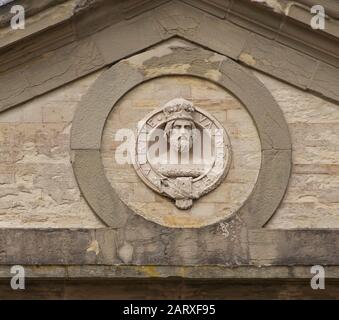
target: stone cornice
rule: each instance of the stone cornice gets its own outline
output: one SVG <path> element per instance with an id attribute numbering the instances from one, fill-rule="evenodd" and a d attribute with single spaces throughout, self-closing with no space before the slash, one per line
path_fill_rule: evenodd
<path id="1" fill-rule="evenodd" d="M 12 15 L 10 12 L 10 8 L 14 5 L 20 5 L 24 7 L 25 9 L 25 14 L 26 18 L 33 16 L 41 12 L 42 11 L 59 4 L 68 1 L 66 0 L 38 0 L 40 1 L 32 0 L 18 0 L 11 2 L 4 6 L 0 8 L 0 28 L 3 27 L 7 27 L 10 22 Z"/>
<path id="2" fill-rule="evenodd" d="M 322 1 L 316 0 L 300 0 L 296 2 L 300 2 L 300 3 L 308 6 L 309 7 L 320 4 L 323 5 L 328 15 L 333 18 L 338 20 L 339 18 L 339 5 L 337 0 L 320 0 Z"/>
<path id="3" fill-rule="evenodd" d="M 170 276 L 183 276 L 187 278 L 230 277 L 236 277 L 237 271 L 242 269 L 246 272 L 241 277 L 246 277 L 247 270 L 256 270 L 253 278 L 270 278 L 269 274 L 261 271 L 260 267 L 264 266 L 268 269 L 277 270 L 274 276 L 298 278 L 303 278 L 302 274 L 287 274 L 290 266 L 294 266 L 296 271 L 299 267 L 317 265 L 332 267 L 333 273 L 327 276 L 333 278 L 339 279 L 339 254 L 337 248 L 339 237 L 339 230 L 312 229 L 276 230 L 264 229 L 248 230 L 240 236 L 239 241 L 226 243 L 222 250 L 218 251 L 217 260 L 215 256 L 210 260 L 208 254 L 199 262 L 194 255 L 187 255 L 185 262 L 179 267 L 176 259 L 172 255 L 159 253 L 155 256 L 149 256 L 143 242 L 136 240 L 131 242 L 135 250 L 139 254 L 133 257 L 133 261 L 128 265 L 122 262 L 117 251 L 124 241 L 116 229 L 107 228 L 89 229 L 16 229 L 0 229 L 0 278 L 5 277 L 2 266 L 17 265 L 46 266 L 50 265 L 59 266 L 93 266 L 93 270 L 98 266 L 116 266 L 116 268 L 101 269 L 103 277 L 120 277 L 114 270 L 126 270 L 122 277 L 146 277 L 151 275 L 146 266 L 153 266 L 153 270 L 159 269 L 158 276 L 162 278 Z M 166 244 L 160 248 L 166 252 L 176 252 L 178 244 L 174 240 L 183 231 L 179 229 L 173 229 Z M 153 244 L 164 241 L 160 235 L 150 240 Z M 193 271 L 183 274 L 179 272 L 185 269 Z M 210 233 L 216 230 L 217 226 L 212 227 Z M 192 230 L 190 231 L 198 234 L 199 230 Z M 214 274 L 209 274 L 214 268 Z M 190 270 L 189 266 L 196 266 Z M 81 270 L 78 270 L 80 277 Z"/>
<path id="4" fill-rule="evenodd" d="M 0 29 L 0 82 L 5 84 L 0 90 L 0 111 L 9 108 L 122 59 L 170 37 L 178 36 L 206 46 L 215 51 L 228 56 L 253 68 L 264 72 L 306 90 L 310 90 L 335 101 L 339 101 L 338 85 L 339 49 L 339 34 L 337 21 L 330 19 L 334 27 L 330 28 L 330 32 L 313 31 L 307 23 L 300 20 L 294 10 L 285 11 L 277 13 L 273 9 L 262 4 L 248 0 L 185 0 L 181 1 L 151 0 L 108 1 L 104 0 L 69 0 L 40 12 L 27 19 L 27 29 L 18 32 L 4 28 Z M 214 28 L 214 39 L 196 33 L 201 31 L 185 29 L 189 23 L 188 19 L 198 19 L 211 36 Z M 234 39 L 234 31 L 238 36 L 238 43 L 243 48 L 230 48 L 229 39 Z M 162 20 L 175 24 L 172 30 L 164 30 Z M 110 42 L 113 38 L 115 48 L 103 45 L 103 41 Z M 141 33 L 137 39 L 131 40 L 131 33 Z M 301 6 L 295 8 L 303 8 L 312 0 L 304 0 Z M 298 78 L 291 75 L 296 67 L 299 71 Z M 172 2 L 168 10 L 157 10 L 167 6 L 167 2 Z M 331 14 L 336 15 L 335 7 L 330 10 Z M 126 46 L 126 40 L 135 42 Z M 119 30 L 120 34 L 115 33 L 114 29 Z M 68 72 L 62 72 L 63 66 Z M 131 47 L 123 52 L 124 47 Z M 66 66 L 72 68 L 70 73 Z M 166 20 L 165 15 L 172 20 Z"/>
<path id="5" fill-rule="evenodd" d="M 266 1 L 242 0 L 181 0 L 183 2 L 207 12 L 220 18 L 228 20 L 236 24 L 237 22 L 243 27 L 251 29 L 256 32 L 263 28 L 267 31 L 262 31 L 265 36 L 284 33 L 284 25 L 289 23 L 289 19 L 305 25 L 294 28 L 305 28 L 310 31 L 310 21 L 312 17 L 310 10 L 312 5 L 320 3 L 325 7 L 326 13 L 326 29 L 318 33 L 339 38 L 339 5 L 330 0 L 314 1 L 316 0 L 304 0 L 292 1 L 284 0 L 276 1 L 278 6 L 269 6 Z M 58 15 L 58 19 L 50 19 L 49 24 L 39 30 L 35 27 L 34 22 L 29 21 L 28 26 L 29 30 L 26 32 L 21 32 L 15 38 L 23 39 L 39 31 L 58 24 L 62 21 L 73 19 L 77 16 L 84 14 L 91 10 L 93 15 L 93 10 L 105 12 L 108 17 L 108 12 L 114 12 L 117 18 L 109 21 L 96 21 L 97 26 L 105 27 L 113 24 L 118 21 L 131 18 L 156 7 L 171 0 L 129 0 L 125 1 L 119 0 L 110 1 L 104 0 L 62 0 L 54 1 L 46 0 L 37 2 L 20 0 L 0 8 L 0 27 L 9 27 L 9 22 L 11 15 L 9 10 L 11 5 L 18 4 L 23 5 L 26 9 L 26 19 L 28 16 L 32 20 L 48 20 L 53 14 Z M 13 38 L 12 32 L 7 32 L 2 29 L 4 36 L 0 45 L 1 48 L 12 42 L 4 38 Z M 60 13 L 60 7 L 69 8 Z M 296 36 L 297 33 L 294 34 L 292 29 L 290 36 Z M 97 18 L 103 14 L 94 13 Z M 45 10 L 50 12 L 45 14 L 40 13 Z M 92 33 L 98 30 L 92 25 L 93 29 Z M 39 13 L 42 17 L 36 17 Z M 276 21 L 272 25 L 272 20 Z M 338 51 L 334 51 L 335 55 Z M 312 38 L 314 41 L 314 34 Z"/>
<path id="6" fill-rule="evenodd" d="M 142 266 L 120 265 L 85 265 L 24 265 L 26 277 L 31 280 L 36 279 L 86 280 L 101 279 L 109 280 L 128 279 L 139 279 L 143 280 L 150 279 L 165 279 L 169 277 L 179 278 L 188 280 L 189 279 L 222 280 L 251 280 L 257 280 L 261 279 L 266 280 L 291 280 L 293 279 L 310 281 L 310 268 L 314 265 L 294 266 L 256 266 L 252 265 L 246 266 L 224 266 L 218 265 L 200 266 L 164 266 L 146 265 Z M 325 266 L 326 280 L 337 280 L 339 277 L 339 266 Z M 12 265 L 0 265 L 0 281 L 10 279 L 14 276 L 10 272 Z"/>

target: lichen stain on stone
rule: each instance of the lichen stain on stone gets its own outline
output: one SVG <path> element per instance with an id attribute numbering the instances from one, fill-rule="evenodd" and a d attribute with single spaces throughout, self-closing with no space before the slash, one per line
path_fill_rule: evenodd
<path id="1" fill-rule="evenodd" d="M 188 269 L 184 266 L 179 266 L 175 268 L 175 276 L 181 277 L 183 278 L 187 277 L 188 273 L 189 274 L 186 269 Z"/>
<path id="2" fill-rule="evenodd" d="M 174 74 L 185 74 L 189 73 L 198 74 L 203 74 L 211 70 L 219 68 L 221 62 L 226 59 L 224 56 L 211 52 L 205 50 L 192 44 L 177 38 L 176 38 L 167 42 L 167 43 L 130 58 L 124 61 L 134 67 L 136 67 L 147 77 L 153 77 L 163 73 Z M 211 75 L 213 80 L 220 79 L 215 74 Z"/>
<path id="3" fill-rule="evenodd" d="M 219 230 L 223 237 L 228 238 L 230 234 L 229 229 L 228 231 L 229 224 L 224 222 L 220 222 L 218 226 L 218 230 Z"/>
<path id="4" fill-rule="evenodd" d="M 193 35 L 196 31 L 200 24 L 200 21 L 191 17 L 184 16 L 184 15 L 177 14 L 175 15 L 170 15 L 166 16 L 162 15 L 160 16 L 156 19 L 159 26 L 163 31 L 165 33 L 169 35 L 178 34 L 189 34 Z"/>
<path id="5" fill-rule="evenodd" d="M 160 68 L 169 67 L 173 68 L 177 63 L 178 59 L 181 63 L 181 65 L 190 65 L 189 71 L 196 73 L 203 73 L 209 69 L 213 69 L 218 67 L 220 63 L 219 61 L 210 61 L 214 54 L 213 52 L 208 52 L 200 48 L 194 47 L 172 47 L 172 53 L 168 55 L 163 56 L 160 58 L 154 57 L 144 62 L 144 68 Z"/>
<path id="6" fill-rule="evenodd" d="M 179 48 L 191 48 L 190 44 L 178 38 L 175 38 L 163 44 L 155 46 L 155 47 L 144 52 L 131 57 L 125 60 L 123 60 L 133 66 L 135 66 L 139 68 L 143 68 L 143 65 L 150 65 L 146 63 L 146 62 L 154 58 L 158 58 L 159 59 L 165 56 L 170 56 L 173 52 L 174 49 Z"/>
<path id="7" fill-rule="evenodd" d="M 150 277 L 160 277 L 161 275 L 161 274 L 158 270 L 156 266 L 143 266 L 139 267 L 139 269 L 142 273 Z"/>
<path id="8" fill-rule="evenodd" d="M 122 261 L 127 264 L 131 263 L 133 258 L 133 253 L 134 249 L 132 245 L 130 243 L 126 242 L 124 242 L 124 244 L 120 247 L 118 251 L 118 255 L 121 261 Z"/>
<path id="9" fill-rule="evenodd" d="M 188 64 L 175 64 L 171 66 L 166 66 L 154 68 L 149 68 L 145 70 L 144 71 L 144 75 L 147 77 L 155 77 L 159 75 L 168 74 L 166 75 L 175 74 L 187 74 L 189 69 L 191 66 Z"/>
<path id="10" fill-rule="evenodd" d="M 208 70 L 204 75 L 208 78 L 214 81 L 219 81 L 221 77 L 221 75 L 220 71 L 214 69 L 212 70 Z"/>
<path id="11" fill-rule="evenodd" d="M 179 217 L 181 216 L 176 216 L 172 215 L 174 216 L 165 216 L 164 219 L 164 223 L 166 226 L 175 227 L 179 227 L 183 225 L 184 225 L 191 228 L 195 228 L 200 227 L 203 225 L 203 221 L 197 218 L 183 217 L 185 216 Z"/>
<path id="12" fill-rule="evenodd" d="M 136 67 L 140 68 L 143 66 L 144 62 L 154 57 L 160 58 L 167 55 L 170 55 L 172 52 L 171 48 L 167 46 L 161 46 L 154 49 L 149 50 L 140 54 L 136 55 L 125 60 L 128 63 L 133 66 L 138 66 Z"/>
<path id="13" fill-rule="evenodd" d="M 90 245 L 87 249 L 86 251 L 89 252 L 95 252 L 96 255 L 98 255 L 100 251 L 100 249 L 99 244 L 97 240 L 93 240 L 95 241 L 92 241 Z"/>
<path id="14" fill-rule="evenodd" d="M 250 66 L 254 66 L 256 65 L 256 61 L 250 54 L 246 53 L 242 53 L 239 57 L 239 60 Z"/>
<path id="15" fill-rule="evenodd" d="M 284 11 L 281 4 L 276 0 L 250 0 L 253 2 L 262 3 L 268 7 L 272 8 L 274 12 L 279 13 L 284 13 Z"/>
<path id="16" fill-rule="evenodd" d="M 228 58 L 222 55 L 215 53 L 209 58 L 209 62 L 218 62 L 219 64 L 223 61 L 227 60 Z"/>

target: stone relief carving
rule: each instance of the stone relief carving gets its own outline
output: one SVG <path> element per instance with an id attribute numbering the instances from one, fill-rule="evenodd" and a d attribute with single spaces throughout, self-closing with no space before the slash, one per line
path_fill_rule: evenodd
<path id="1" fill-rule="evenodd" d="M 261 228 L 273 215 L 280 204 L 288 186 L 292 162 L 292 149 L 288 126 L 278 105 L 269 92 L 256 77 L 231 60 L 185 41 L 180 44 L 176 39 L 160 44 L 153 52 L 147 51 L 130 58 L 115 64 L 101 75 L 81 101 L 74 116 L 71 134 L 71 148 L 73 153 L 72 166 L 82 194 L 94 212 L 109 226 L 115 228 L 123 228 L 133 212 L 139 214 L 149 221 L 171 228 L 199 228 L 233 218 L 237 213 L 251 229 Z M 139 179 L 132 166 L 145 168 L 150 161 L 135 163 L 136 156 L 127 153 L 129 149 L 133 153 L 136 137 L 130 129 L 143 117 L 145 109 L 157 104 L 162 107 L 164 97 L 169 100 L 175 98 L 175 92 L 179 92 L 199 106 L 210 103 L 211 108 L 220 101 L 220 105 L 213 113 L 229 132 L 232 144 L 232 166 L 229 172 L 227 166 L 224 175 L 229 174 L 229 179 L 222 179 L 220 186 L 208 195 L 200 194 L 200 201 L 194 201 L 194 191 L 199 180 L 193 179 L 191 199 L 193 207 L 187 210 L 179 209 L 163 197 L 142 187 L 143 181 L 156 191 L 164 196 L 169 196 L 152 181 L 148 181 L 147 171 L 138 173 L 143 180 Z M 112 133 L 120 129 L 127 129 L 131 138 L 124 141 L 123 166 L 118 166 L 116 144 L 112 144 Z M 217 97 L 224 89 L 234 97 L 227 95 L 227 99 L 214 99 L 210 90 L 205 90 L 207 84 L 198 84 L 199 80 L 217 85 L 220 90 L 216 89 Z M 195 108 L 193 119 L 196 126 L 205 113 Z M 191 60 L 190 68 L 177 67 L 187 64 L 187 52 L 190 56 L 197 55 L 203 59 Z M 158 177 L 155 181 L 169 179 L 161 177 L 152 166 L 148 175 Z M 191 87 L 186 90 L 170 90 L 166 83 L 174 82 L 173 87 Z M 160 109 L 153 112 L 164 118 L 164 112 Z M 162 93 L 156 91 L 162 81 Z M 156 116 L 149 115 L 156 121 L 155 125 L 159 127 Z M 151 121 L 145 128 L 153 128 Z M 148 92 L 145 96 L 141 95 L 144 90 Z M 167 123 L 163 120 L 163 129 Z"/>
<path id="2" fill-rule="evenodd" d="M 230 140 L 226 131 L 220 123 L 212 116 L 206 112 L 194 106 L 192 102 L 182 98 L 177 98 L 168 102 L 161 108 L 151 113 L 139 122 L 136 143 L 134 168 L 144 183 L 156 192 L 175 200 L 175 206 L 182 210 L 191 208 L 194 200 L 199 198 L 216 188 L 222 181 L 228 172 L 231 161 L 231 147 Z"/>

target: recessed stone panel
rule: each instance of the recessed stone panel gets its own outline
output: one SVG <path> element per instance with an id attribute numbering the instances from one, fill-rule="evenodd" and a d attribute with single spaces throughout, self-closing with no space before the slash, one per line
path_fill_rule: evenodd
<path id="1" fill-rule="evenodd" d="M 242 104 L 233 96 L 223 88 L 209 81 L 190 76 L 166 76 L 143 83 L 125 95 L 115 106 L 107 119 L 103 133 L 101 154 L 106 176 L 122 201 L 135 212 L 147 219 L 169 227 L 199 227 L 211 224 L 229 217 L 237 211 L 244 203 L 251 193 L 255 185 L 261 165 L 261 146 L 257 131 L 252 119 Z M 138 122 L 146 116 L 172 100 L 179 97 L 186 99 L 196 107 L 214 117 L 223 127 L 227 133 L 229 138 L 232 156 L 227 173 L 219 185 L 214 190 L 194 201 L 194 205 L 190 209 L 182 210 L 176 206 L 173 200 L 156 192 L 146 185 L 137 174 L 132 164 L 119 164 L 119 157 L 123 149 L 122 142 L 116 141 L 116 135 L 121 130 L 131 129 L 136 133 Z"/>
<path id="2" fill-rule="evenodd" d="M 146 218 L 145 223 L 151 221 L 167 227 L 186 228 L 197 228 L 235 218 L 242 219 L 251 228 L 263 226 L 274 213 L 284 195 L 290 174 L 291 160 L 291 143 L 287 126 L 281 111 L 267 89 L 250 73 L 230 59 L 180 39 L 173 39 L 154 48 L 124 60 L 111 67 L 97 80 L 79 106 L 74 117 L 71 139 L 71 147 L 76 156 L 73 165 L 80 189 L 92 208 L 107 225 L 117 228 L 128 219 L 130 210 Z M 219 128 L 226 133 L 222 144 L 227 146 L 227 156 L 215 153 L 215 161 L 219 160 L 218 170 L 198 187 L 188 177 L 200 179 L 203 175 L 194 176 L 199 170 L 173 168 L 163 171 L 165 178 L 176 178 L 171 182 L 157 178 L 152 167 L 135 167 L 135 152 L 145 154 L 145 146 L 139 148 L 136 138 L 146 120 L 146 128 L 156 129 L 160 124 L 165 128 L 162 136 L 166 135 L 170 146 L 180 146 L 181 153 L 188 148 L 191 152 L 191 130 L 201 127 Z M 96 169 L 89 173 L 78 160 L 81 153 L 82 163 L 90 162 L 92 151 L 102 158 Z M 117 206 L 103 202 L 93 201 L 93 191 L 99 199 L 109 193 Z M 244 184 L 229 183 L 234 176 L 251 182 L 251 187 L 243 191 Z M 171 141 L 172 135 L 171 130 L 180 128 L 186 133 L 178 136 L 180 143 Z M 212 195 L 226 187 L 221 193 L 227 198 L 216 201 Z M 165 131 L 175 114 L 176 121 L 179 113 L 181 122 L 173 124 Z M 257 135 L 257 145 L 251 139 L 254 131 Z M 111 215 L 120 216 L 119 221 L 113 222 Z M 110 139 L 105 141 L 105 133 L 108 129 Z M 121 202 L 132 210 L 121 209 Z M 176 207 L 180 212 L 173 211 L 173 201 Z M 191 81 L 199 81 L 203 84 L 192 84 Z M 107 143 L 111 149 L 107 157 Z M 190 142 L 185 147 L 185 137 Z M 233 170 L 239 167 L 245 172 Z M 120 185 L 114 186 L 111 179 Z M 248 174 L 248 170 L 258 175 Z M 168 106 L 176 107 L 169 111 Z M 174 101 L 186 101 L 181 104 Z M 140 169 L 145 173 L 143 178 Z M 177 183 L 182 184 L 176 189 Z M 161 203 L 160 209 L 156 202 Z"/>

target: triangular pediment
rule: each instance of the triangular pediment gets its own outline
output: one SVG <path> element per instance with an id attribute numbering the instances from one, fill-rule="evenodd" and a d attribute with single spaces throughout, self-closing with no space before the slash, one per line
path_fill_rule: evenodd
<path id="1" fill-rule="evenodd" d="M 338 84 L 338 41 L 329 33 L 312 32 L 309 27 L 300 24 L 293 34 L 280 30 L 284 12 L 270 7 L 244 0 L 235 2 L 217 0 L 205 1 L 116 1 L 77 1 L 61 1 L 57 6 L 49 7 L 44 16 L 42 12 L 27 20 L 27 27 L 20 38 L 10 32 L 2 30 L 6 36 L 2 38 L 2 49 L 0 49 L 0 80 L 3 85 L 0 90 L 1 97 L 0 110 L 5 110 L 81 77 L 175 36 L 188 40 L 294 85 L 304 90 L 309 90 L 335 101 L 339 101 L 337 90 Z M 54 25 L 51 18 L 58 12 L 58 23 Z M 336 35 L 336 21 L 329 30 Z M 303 39 L 295 39 L 296 33 Z M 320 37 L 318 41 L 313 40 L 315 36 Z"/>

